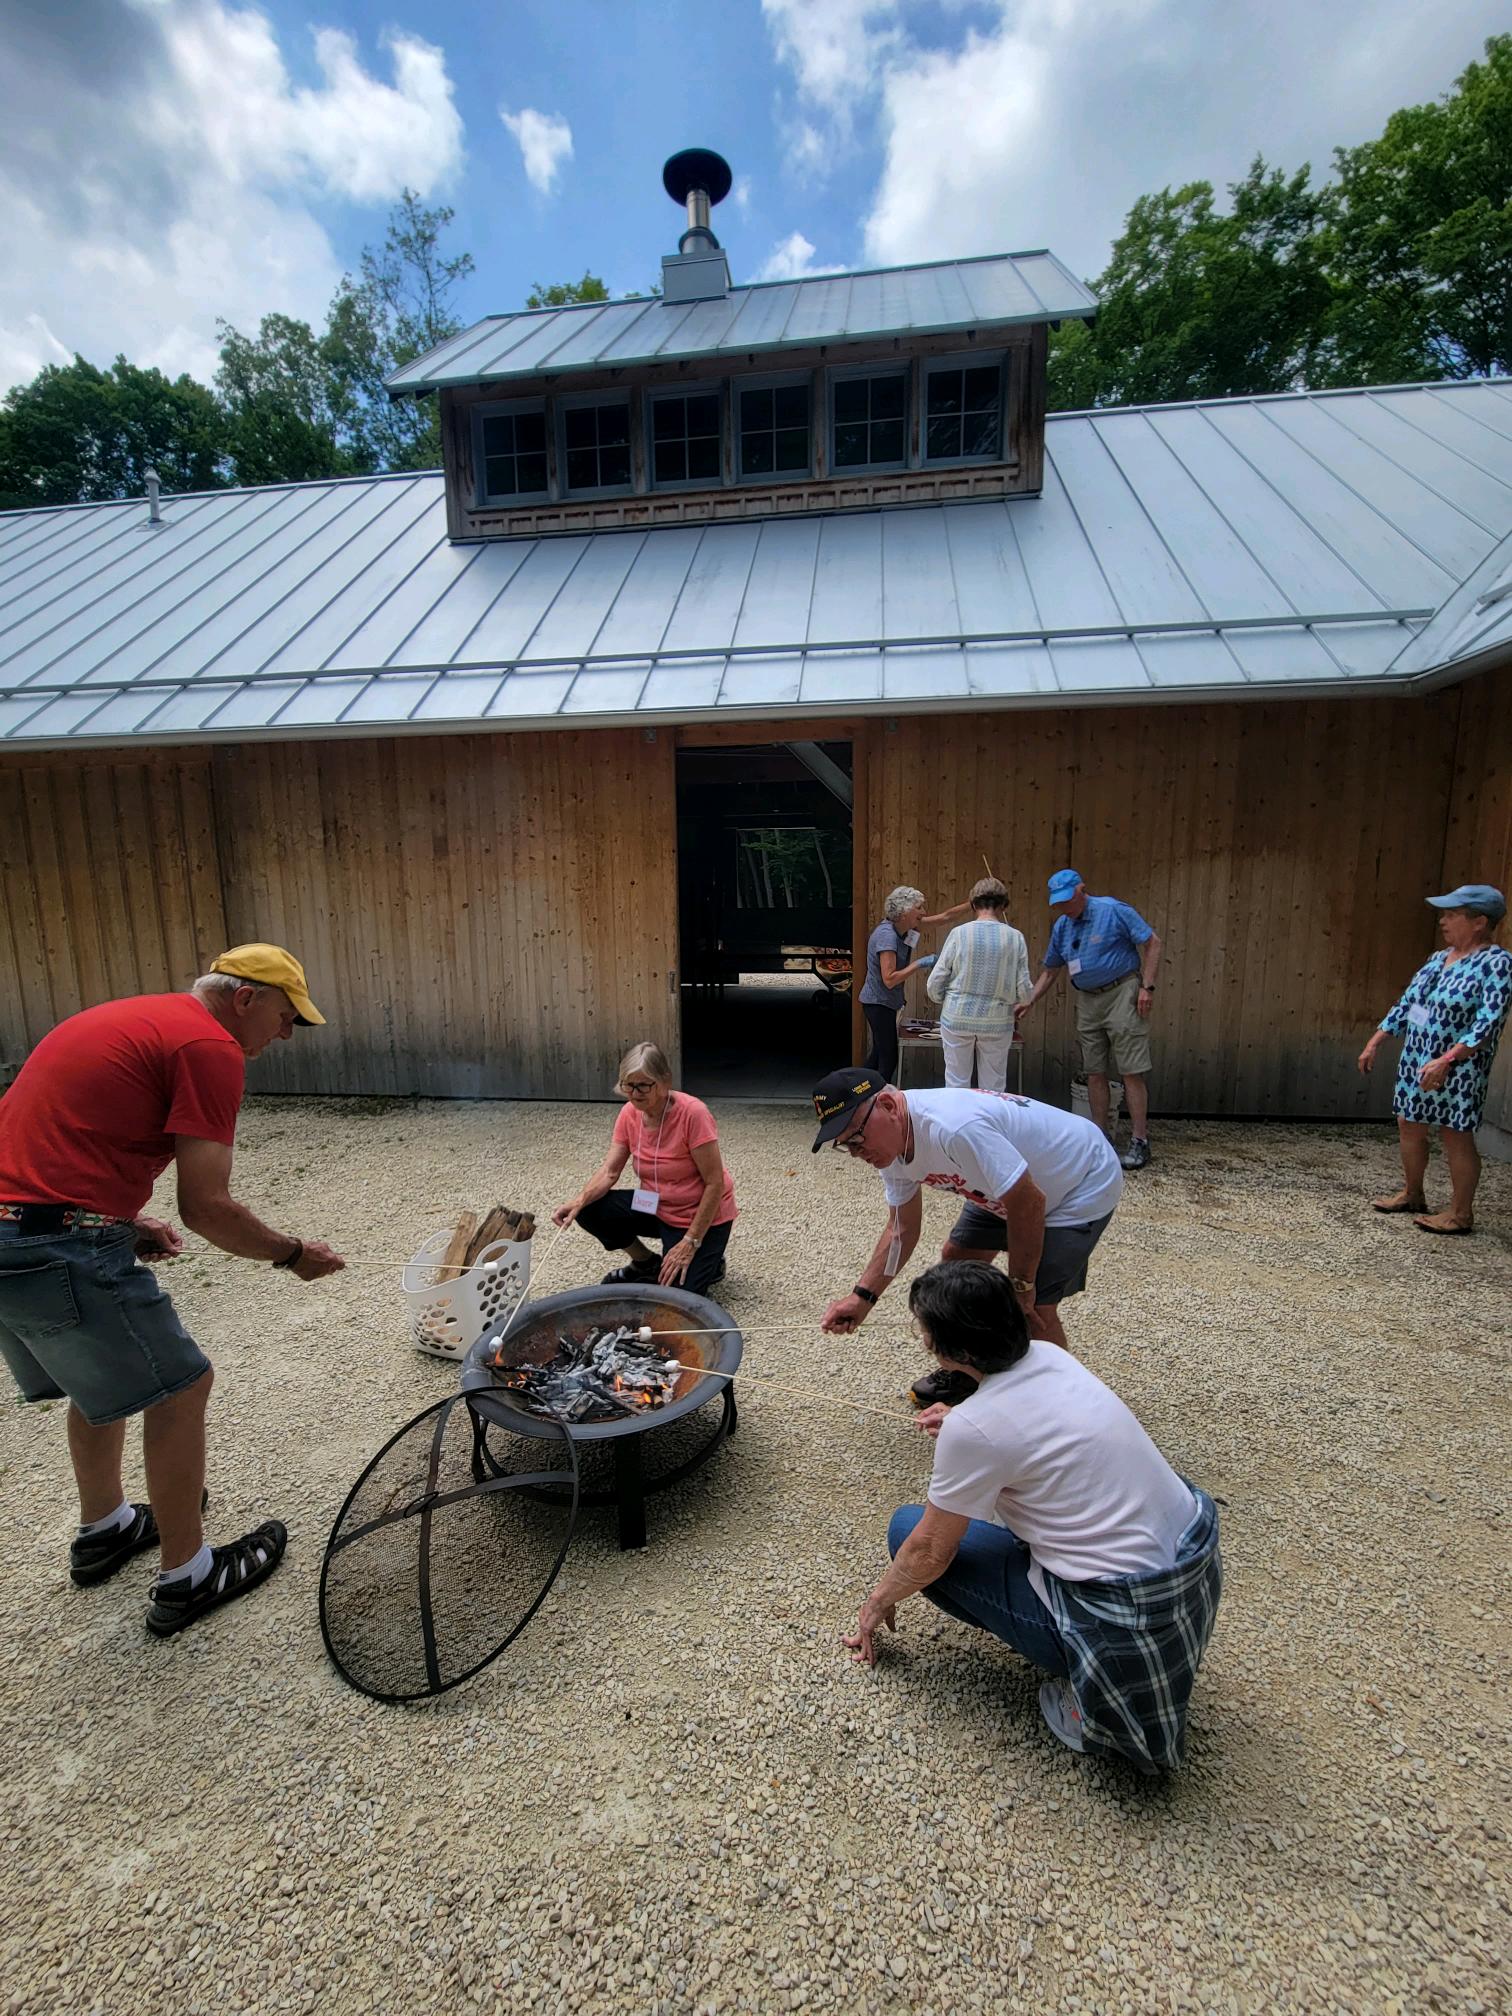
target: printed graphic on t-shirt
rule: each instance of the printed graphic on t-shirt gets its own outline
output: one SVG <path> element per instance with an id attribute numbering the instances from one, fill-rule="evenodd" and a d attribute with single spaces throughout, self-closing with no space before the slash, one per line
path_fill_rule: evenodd
<path id="1" fill-rule="evenodd" d="M 1000 1201 L 987 1198 L 978 1191 L 969 1187 L 962 1178 L 954 1174 L 930 1174 L 921 1179 L 926 1186 L 950 1191 L 967 1199 L 996 1216 L 1007 1218 Z"/>

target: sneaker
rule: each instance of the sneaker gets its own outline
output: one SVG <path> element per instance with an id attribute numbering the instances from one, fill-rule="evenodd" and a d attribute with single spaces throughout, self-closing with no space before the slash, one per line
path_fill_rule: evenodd
<path id="1" fill-rule="evenodd" d="M 1127 1170 L 1138 1170 L 1147 1166 L 1152 1159 L 1149 1140 L 1134 1137 L 1120 1158 L 1121 1166 Z"/>
<path id="2" fill-rule="evenodd" d="M 69 1574 L 75 1585 L 83 1587 L 99 1583 L 113 1575 L 138 1553 L 159 1545 L 159 1531 L 150 1505 L 133 1503 L 134 1518 L 126 1527 L 107 1532 L 74 1537 L 69 1549 Z"/>
<path id="3" fill-rule="evenodd" d="M 1069 1682 L 1065 1677 L 1052 1677 L 1043 1682 L 1039 1691 L 1039 1703 L 1042 1716 L 1049 1728 L 1062 1744 L 1079 1754 L 1083 1752 L 1082 1718 Z"/>
<path id="4" fill-rule="evenodd" d="M 964 1373 L 937 1368 L 921 1376 L 910 1388 L 910 1395 L 916 1407 L 922 1409 L 937 1404 L 955 1406 L 968 1398 L 977 1390 L 977 1382 Z"/>
<path id="5" fill-rule="evenodd" d="M 69 1548 L 70 1577 L 80 1588 L 97 1584 L 113 1575 L 133 1556 L 159 1544 L 159 1530 L 150 1504 L 132 1503 L 134 1519 L 124 1528 L 101 1534 L 75 1537 Z M 208 1490 L 202 1493 L 202 1511 L 208 1504 Z"/>
<path id="6" fill-rule="evenodd" d="M 280 1521 L 269 1520 L 231 1544 L 212 1549 L 212 1567 L 204 1579 L 191 1587 L 186 1580 L 166 1586 L 160 1581 L 155 1584 L 146 1615 L 147 1629 L 162 1638 L 184 1629 L 212 1609 L 244 1595 L 273 1572 L 282 1560 L 287 1544 L 287 1530 Z"/>

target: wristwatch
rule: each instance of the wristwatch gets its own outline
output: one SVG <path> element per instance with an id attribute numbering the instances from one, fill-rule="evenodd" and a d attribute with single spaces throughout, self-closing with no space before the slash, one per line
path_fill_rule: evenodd
<path id="1" fill-rule="evenodd" d="M 1010 1284 L 1016 1294 L 1020 1295 L 1033 1293 L 1036 1285 L 1032 1280 L 1010 1275 Z"/>
<path id="2" fill-rule="evenodd" d="M 871 1306 L 875 1306 L 880 1298 L 873 1291 L 858 1282 L 853 1288 L 853 1293 L 861 1298 Z"/>

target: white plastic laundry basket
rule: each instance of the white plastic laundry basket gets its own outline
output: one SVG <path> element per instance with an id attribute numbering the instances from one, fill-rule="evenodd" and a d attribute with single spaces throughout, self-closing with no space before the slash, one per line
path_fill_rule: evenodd
<path id="1" fill-rule="evenodd" d="M 452 1237 L 451 1229 L 443 1229 L 429 1236 L 404 1270 L 402 1280 L 412 1343 L 418 1351 L 460 1361 L 487 1325 L 507 1321 L 528 1290 L 533 1241 L 492 1243 L 482 1249 L 474 1266 L 466 1272 L 441 1274 L 441 1265 Z M 494 1272 L 484 1272 L 484 1262 L 497 1262 Z"/>

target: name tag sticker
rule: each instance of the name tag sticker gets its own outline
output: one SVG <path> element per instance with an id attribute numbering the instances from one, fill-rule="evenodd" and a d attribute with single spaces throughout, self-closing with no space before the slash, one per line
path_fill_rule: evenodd
<path id="1" fill-rule="evenodd" d="M 1073 958 L 1068 961 L 1068 972 L 1070 976 L 1075 977 L 1082 969 L 1082 961 L 1078 958 Z"/>
<path id="2" fill-rule="evenodd" d="M 917 929 L 913 929 L 905 934 L 905 943 L 911 949 L 918 945 L 920 938 L 920 933 Z"/>
<path id="3" fill-rule="evenodd" d="M 1407 1010 L 1407 1018 L 1410 1026 L 1419 1029 L 1425 1028 L 1429 1025 L 1430 1019 L 1428 1010 L 1419 1004 L 1412 1004 Z"/>
<path id="4" fill-rule="evenodd" d="M 632 1210 L 654 1216 L 659 1214 L 659 1193 L 651 1189 L 635 1188 L 632 1198 Z"/>

